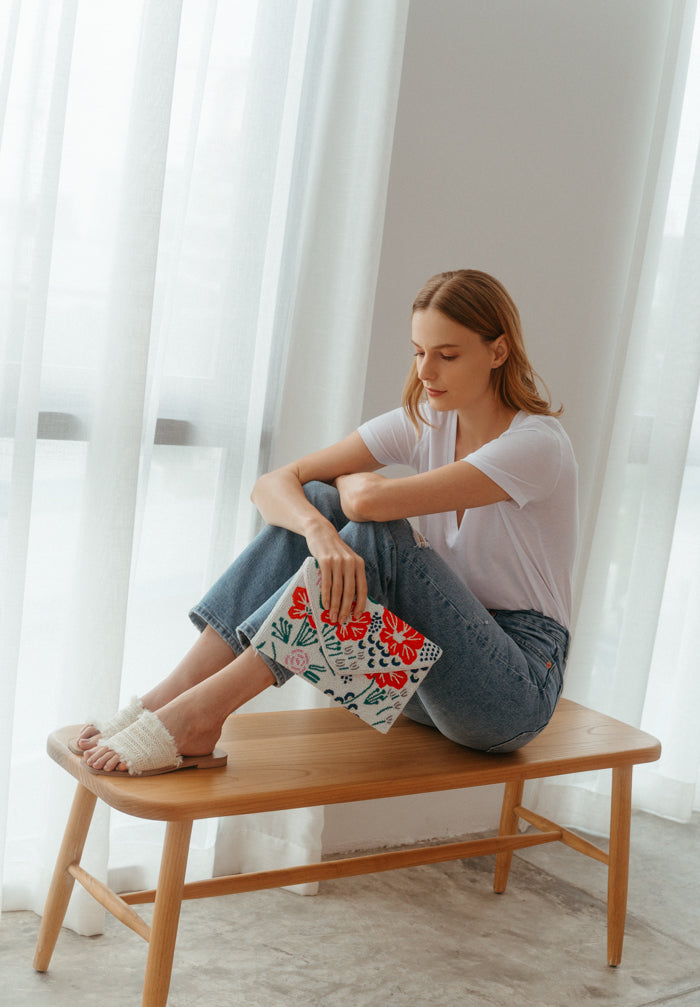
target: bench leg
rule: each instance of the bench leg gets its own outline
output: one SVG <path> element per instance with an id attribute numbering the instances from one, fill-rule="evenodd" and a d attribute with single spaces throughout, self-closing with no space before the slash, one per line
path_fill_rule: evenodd
<path id="1" fill-rule="evenodd" d="M 505 788 L 499 830 L 499 836 L 512 835 L 517 831 L 519 819 L 514 809 L 521 804 L 524 786 L 523 781 L 505 783 Z M 498 893 L 504 892 L 506 888 L 513 855 L 513 851 L 505 851 L 497 854 L 494 881 L 494 891 Z"/>
<path id="2" fill-rule="evenodd" d="M 36 971 L 44 972 L 48 969 L 51 957 L 63 923 L 75 881 L 66 869 L 73 864 L 79 864 L 96 803 L 96 795 L 79 784 L 76 792 L 49 890 L 39 932 L 33 965 Z"/>
<path id="3" fill-rule="evenodd" d="M 167 1001 L 185 877 L 193 821 L 168 822 L 162 857 L 152 923 L 142 1001 L 143 1007 L 165 1007 Z"/>
<path id="4" fill-rule="evenodd" d="M 631 811 L 632 777 L 633 766 L 613 768 L 612 775 L 612 784 L 609 857 L 608 870 L 608 899 L 607 903 L 608 921 L 608 964 L 615 967 L 621 962 L 626 914 L 629 866 Z"/>

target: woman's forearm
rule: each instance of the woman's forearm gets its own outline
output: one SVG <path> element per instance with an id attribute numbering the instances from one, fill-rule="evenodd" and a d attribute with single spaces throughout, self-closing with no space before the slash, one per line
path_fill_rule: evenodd
<path id="1" fill-rule="evenodd" d="M 251 497 L 265 521 L 304 536 L 310 553 L 317 560 L 321 573 L 323 607 L 329 610 L 332 622 L 347 622 L 353 609 L 358 616 L 364 611 L 367 594 L 364 562 L 345 542 L 334 525 L 306 497 L 304 486 L 313 481 L 331 484 L 339 476 L 350 472 L 371 471 L 380 467 L 356 431 L 343 440 L 260 477 L 255 484 Z"/>
<path id="2" fill-rule="evenodd" d="M 262 475 L 256 482 L 250 498 L 267 524 L 286 528 L 307 538 L 315 528 L 331 524 L 307 499 L 297 472 L 294 466 L 287 466 Z"/>
<path id="3" fill-rule="evenodd" d="M 356 431 L 343 440 L 263 475 L 257 481 L 251 495 L 252 500 L 267 523 L 283 527 L 308 537 L 308 532 L 324 524 L 332 527 L 306 498 L 303 487 L 307 482 L 318 481 L 330 484 L 340 475 L 352 472 L 370 471 L 377 468 L 378 464 L 365 445 L 360 434 Z"/>
<path id="4" fill-rule="evenodd" d="M 323 607 L 329 610 L 331 622 L 346 622 L 354 610 L 357 616 L 363 613 L 366 602 L 367 591 L 363 560 L 343 541 L 336 528 L 306 497 L 301 480 L 294 466 L 276 470 L 262 477 L 256 482 L 251 498 L 268 524 L 279 526 L 304 536 L 310 553 L 318 561 L 322 582 L 321 593 Z"/>

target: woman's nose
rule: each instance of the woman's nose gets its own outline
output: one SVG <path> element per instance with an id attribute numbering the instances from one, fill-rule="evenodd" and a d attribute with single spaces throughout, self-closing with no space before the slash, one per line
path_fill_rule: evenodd
<path id="1" fill-rule="evenodd" d="M 434 375 L 435 369 L 434 364 L 427 355 L 425 355 L 417 360 L 417 371 L 419 379 L 422 381 L 430 380 Z"/>

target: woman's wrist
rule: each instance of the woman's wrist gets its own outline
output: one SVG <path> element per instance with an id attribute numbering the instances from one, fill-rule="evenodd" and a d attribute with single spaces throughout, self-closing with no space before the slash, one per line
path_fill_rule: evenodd
<path id="1" fill-rule="evenodd" d="M 326 518 L 314 507 L 313 512 L 303 515 L 301 522 L 300 532 L 308 541 L 330 534 L 337 535 L 337 531 L 332 523 Z"/>

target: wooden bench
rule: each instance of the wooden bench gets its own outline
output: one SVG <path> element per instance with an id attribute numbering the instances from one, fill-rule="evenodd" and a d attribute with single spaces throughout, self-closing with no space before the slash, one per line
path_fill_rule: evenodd
<path id="1" fill-rule="evenodd" d="M 620 964 L 626 912 L 633 765 L 658 760 L 661 744 L 650 735 L 564 699 L 547 729 L 524 749 L 507 755 L 489 755 L 461 748 L 433 730 L 401 718 L 388 735 L 380 735 L 341 709 L 234 715 L 226 723 L 221 743 L 230 753 L 226 769 L 184 771 L 143 780 L 92 775 L 66 745 L 78 729 L 67 727 L 49 736 L 49 755 L 79 782 L 51 884 L 37 942 L 34 968 L 47 971 L 76 879 L 115 916 L 149 942 L 142 1004 L 151 1007 L 166 1005 L 182 898 L 202 898 L 496 853 L 494 891 L 505 891 L 513 850 L 556 840 L 608 866 L 607 924 L 609 965 Z M 498 784 L 506 784 L 498 836 L 324 861 L 317 864 L 184 883 L 193 820 Z M 157 890 L 117 895 L 79 866 L 97 798 L 128 815 L 167 822 Z M 612 773 L 609 853 L 521 806 L 524 781 L 609 767 Z M 150 928 L 131 906 L 155 902 Z M 534 827 L 535 832 L 518 833 L 520 818 Z"/>

